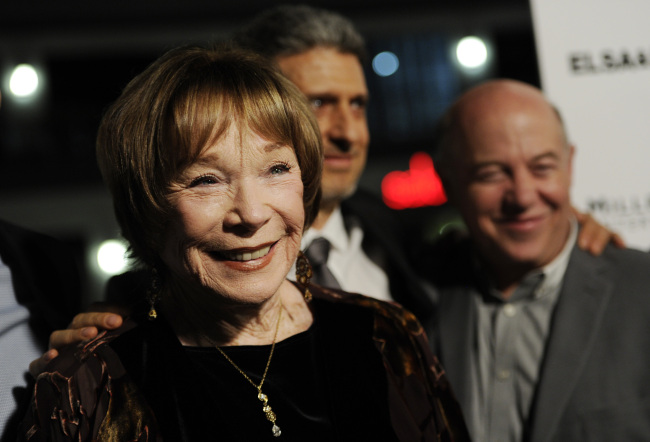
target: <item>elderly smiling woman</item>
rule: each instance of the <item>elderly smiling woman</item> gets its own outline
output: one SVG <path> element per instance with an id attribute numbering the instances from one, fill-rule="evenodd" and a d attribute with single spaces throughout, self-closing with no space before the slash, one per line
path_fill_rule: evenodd
<path id="1" fill-rule="evenodd" d="M 322 155 L 317 125 L 306 101 L 290 82 L 254 56 L 226 49 L 183 48 L 170 51 L 133 80 L 105 115 L 98 136 L 98 160 L 113 197 L 117 218 L 134 256 L 152 273 L 152 287 L 145 295 L 148 302 L 119 329 L 63 352 L 38 378 L 31 409 L 22 425 L 25 440 L 195 441 L 326 440 L 465 440 L 467 432 L 442 370 L 427 349 L 422 330 L 412 315 L 395 305 L 309 284 L 310 266 L 299 253 L 301 235 L 317 213 Z M 298 284 L 285 279 L 298 258 Z"/>

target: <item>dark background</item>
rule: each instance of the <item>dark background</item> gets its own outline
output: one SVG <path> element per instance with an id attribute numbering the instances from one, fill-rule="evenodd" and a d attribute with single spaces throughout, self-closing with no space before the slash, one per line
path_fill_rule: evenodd
<path id="1" fill-rule="evenodd" d="M 130 79 L 166 50 L 177 45 L 222 40 L 256 13 L 277 3 L 257 0 L 232 1 L 204 0 L 165 1 L 144 0 L 96 1 L 5 1 L 0 16 L 0 88 L 3 98 L 0 110 L 0 217 L 61 238 L 77 249 L 91 298 L 99 298 L 105 276 L 99 273 L 93 259 L 98 242 L 119 235 L 108 196 L 104 189 L 94 158 L 94 138 L 103 111 Z M 412 152 L 430 149 L 434 125 L 444 109 L 469 86 L 490 77 L 509 77 L 539 85 L 530 7 L 526 0 L 438 1 L 430 0 L 300 1 L 337 11 L 351 18 L 365 36 L 371 57 L 388 49 L 400 58 L 400 69 L 391 77 L 379 77 L 366 65 L 366 75 L 371 96 L 369 118 L 372 139 L 368 167 L 360 185 L 378 194 L 381 178 L 391 170 L 406 169 Z M 6 76 L 15 63 L 31 63 L 46 71 L 43 100 L 29 107 L 20 107 L 8 99 Z M 452 56 L 452 47 L 462 35 L 480 35 L 489 41 L 494 54 L 486 70 L 478 75 L 466 75 L 457 68 Z M 407 219 L 419 219 L 431 238 L 448 216 L 446 210 L 430 208 L 402 212 Z"/>

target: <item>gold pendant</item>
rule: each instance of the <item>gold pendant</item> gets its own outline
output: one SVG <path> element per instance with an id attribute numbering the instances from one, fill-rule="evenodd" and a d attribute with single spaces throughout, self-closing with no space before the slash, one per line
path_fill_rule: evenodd
<path id="1" fill-rule="evenodd" d="M 273 423 L 272 432 L 274 437 L 280 437 L 281 433 L 280 427 L 275 423 L 276 419 L 276 415 L 268 404 L 268 397 L 262 393 L 260 388 L 258 398 L 263 404 L 263 412 L 265 413 L 267 420 Z"/>

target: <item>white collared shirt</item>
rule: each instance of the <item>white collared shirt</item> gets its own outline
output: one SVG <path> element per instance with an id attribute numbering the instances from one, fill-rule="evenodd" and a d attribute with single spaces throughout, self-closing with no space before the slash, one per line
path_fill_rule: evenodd
<path id="1" fill-rule="evenodd" d="M 313 228 L 308 229 L 303 236 L 301 248 L 305 250 L 313 240 L 319 237 L 323 237 L 329 241 L 331 245 L 327 265 L 340 284 L 342 289 L 349 292 L 359 293 L 379 299 L 386 300 L 392 300 L 390 293 L 388 277 L 380 267 L 370 260 L 361 247 L 364 233 L 359 223 L 352 219 L 348 221 L 347 229 L 339 206 L 331 215 L 321 230 L 317 230 Z M 289 275 L 290 280 L 295 278 L 295 264 Z"/>

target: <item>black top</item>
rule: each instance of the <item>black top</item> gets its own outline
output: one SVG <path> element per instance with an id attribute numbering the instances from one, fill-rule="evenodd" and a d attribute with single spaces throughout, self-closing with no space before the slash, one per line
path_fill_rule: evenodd
<path id="1" fill-rule="evenodd" d="M 458 405 L 451 392 L 443 369 L 429 351 L 422 327 L 411 314 L 395 305 L 374 299 L 311 285 L 313 322 L 309 330 L 278 343 L 264 389 L 282 432 L 280 439 L 273 437 L 270 424 L 264 417 L 254 389 L 234 368 L 224 362 L 215 351 L 183 347 L 162 315 L 155 321 L 127 319 L 119 330 L 103 333 L 91 341 L 63 351 L 38 379 L 31 409 L 22 424 L 22 435 L 33 440 L 100 440 L 231 441 L 320 441 L 467 441 L 468 437 Z M 235 361 L 257 381 L 265 365 L 270 347 L 227 348 Z"/>
<path id="2" fill-rule="evenodd" d="M 210 440 L 218 435 L 218 440 L 239 441 L 264 441 L 398 440 L 392 429 L 388 401 L 388 385 L 381 356 L 377 351 L 372 337 L 373 321 L 371 311 L 360 308 L 345 309 L 315 298 L 312 302 L 314 322 L 309 330 L 277 343 L 275 351 L 263 389 L 277 418 L 276 423 L 283 431 L 280 439 L 273 437 L 271 423 L 266 419 L 255 389 L 215 348 L 182 347 L 168 324 L 161 318 L 125 334 L 110 344 L 118 354 L 128 372 L 144 393 L 158 420 L 165 440 Z M 270 350 L 270 345 L 229 347 L 223 349 L 239 367 L 256 383 L 261 379 Z M 149 335 L 145 340 L 165 347 L 165 351 L 146 351 L 144 355 L 131 346 L 133 332 Z M 140 365 L 142 356 L 148 359 L 143 373 Z M 161 390 L 160 384 L 170 387 Z M 162 371 L 153 367 L 166 367 Z"/>
<path id="3" fill-rule="evenodd" d="M 335 440 L 330 409 L 331 405 L 321 368 L 323 364 L 316 349 L 316 336 L 310 330 L 277 343 L 262 392 L 267 395 L 270 405 L 277 418 L 276 423 L 282 431 L 281 440 L 297 440 L 326 441 Z M 256 390 L 216 349 L 190 347 L 185 350 L 197 372 L 205 382 L 205 388 L 210 396 L 219 396 L 223 399 L 217 403 L 218 410 L 214 420 L 222 433 L 231 435 L 230 440 L 262 440 L 270 438 L 272 425 L 266 418 L 262 410 L 262 403 L 258 399 Z M 271 345 L 226 347 L 222 349 L 258 386 L 271 350 Z M 315 370 L 308 370 L 304 367 L 315 367 Z"/>

